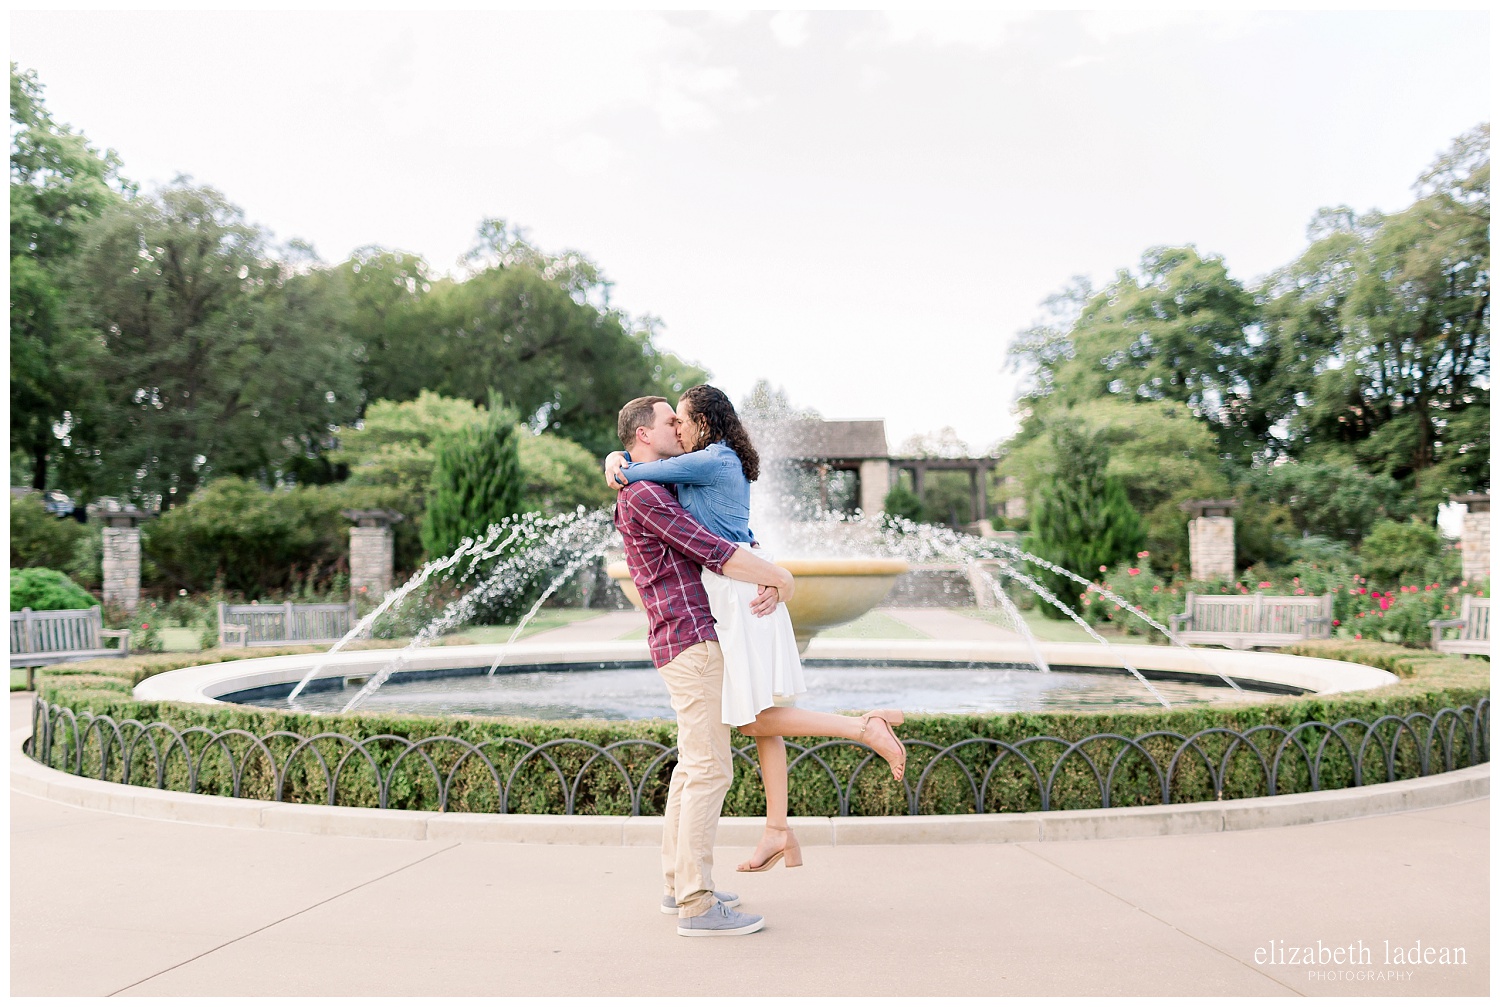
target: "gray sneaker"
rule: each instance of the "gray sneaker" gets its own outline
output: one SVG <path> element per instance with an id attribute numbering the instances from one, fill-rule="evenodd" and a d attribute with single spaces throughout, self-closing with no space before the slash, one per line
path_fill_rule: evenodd
<path id="1" fill-rule="evenodd" d="M 737 894 L 728 892 L 714 891 L 715 898 L 726 906 L 732 908 L 739 905 L 741 900 Z M 661 902 L 661 913 L 676 916 L 678 912 L 678 907 L 674 897 L 669 895 L 664 895 Z"/>
<path id="2" fill-rule="evenodd" d="M 727 907 L 721 901 L 717 903 L 705 914 L 678 920 L 677 934 L 684 936 L 726 936 L 750 934 L 762 929 L 765 920 L 762 916 L 743 913 Z"/>

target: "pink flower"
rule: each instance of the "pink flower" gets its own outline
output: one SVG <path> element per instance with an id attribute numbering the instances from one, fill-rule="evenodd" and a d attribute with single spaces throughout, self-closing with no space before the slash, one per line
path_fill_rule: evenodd
<path id="1" fill-rule="evenodd" d="M 1337 626 L 1341 625 L 1341 621 L 1335 618 L 1332 622 L 1332 626 Z"/>
<path id="2" fill-rule="evenodd" d="M 1133 577 L 1139 575 L 1140 571 L 1139 568 L 1128 568 L 1128 575 Z"/>
<path id="3" fill-rule="evenodd" d="M 1099 572 L 1104 573 L 1102 572 L 1107 572 L 1107 566 L 1101 565 L 1099 568 Z"/>
<path id="4" fill-rule="evenodd" d="M 1269 588 L 1272 586 L 1271 582 L 1262 581 L 1258 585 L 1259 588 Z"/>
<path id="5" fill-rule="evenodd" d="M 1358 640 L 1362 639 L 1362 634 L 1358 633 L 1356 633 L 1354 639 Z"/>
<path id="6" fill-rule="evenodd" d="M 1379 604 L 1382 612 L 1389 609 L 1391 602 L 1390 596 L 1381 597 Z"/>
<path id="7" fill-rule="evenodd" d="M 144 622 L 141 626 L 142 630 L 150 629 L 149 628 L 149 624 L 145 623 Z"/>
<path id="8" fill-rule="evenodd" d="M 1153 586 L 1153 593 L 1159 593 L 1162 589 L 1160 585 Z"/>
<path id="9" fill-rule="evenodd" d="M 1142 551 L 1137 553 L 1137 558 L 1140 559 L 1148 558 L 1150 554 L 1149 551 Z"/>

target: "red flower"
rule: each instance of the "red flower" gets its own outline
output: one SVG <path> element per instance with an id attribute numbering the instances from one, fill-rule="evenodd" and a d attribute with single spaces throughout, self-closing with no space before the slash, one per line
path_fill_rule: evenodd
<path id="1" fill-rule="evenodd" d="M 1358 633 L 1356 633 L 1354 639 L 1358 640 L 1362 639 L 1362 634 Z"/>
<path id="2" fill-rule="evenodd" d="M 149 624 L 143 623 L 141 627 L 144 630 L 149 629 Z"/>
<path id="3" fill-rule="evenodd" d="M 1337 626 L 1341 625 L 1340 620 L 1336 619 L 1332 619 L 1332 626 Z"/>

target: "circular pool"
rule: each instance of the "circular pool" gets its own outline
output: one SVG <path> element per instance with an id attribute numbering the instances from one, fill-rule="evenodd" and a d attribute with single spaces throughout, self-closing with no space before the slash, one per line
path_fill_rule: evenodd
<path id="1" fill-rule="evenodd" d="M 918 667 L 899 665 L 850 665 L 807 662 L 804 673 L 808 690 L 796 703 L 802 708 L 834 712 L 898 706 L 910 713 L 986 713 L 1113 708 L 1157 708 L 1160 704 L 1132 675 L 1094 670 L 1057 670 L 1045 674 L 1031 668 L 984 665 Z M 491 676 L 478 667 L 465 674 L 397 673 L 360 706 L 360 710 L 446 716 L 507 716 L 559 720 L 594 718 L 611 720 L 672 719 L 674 715 L 664 683 L 655 669 L 645 665 L 594 669 L 508 668 Z M 330 679 L 288 701 L 289 686 L 271 686 L 222 696 L 223 701 L 278 709 L 336 714 L 360 691 L 358 678 L 353 682 Z M 1172 705 L 1197 704 L 1302 690 L 1263 687 L 1239 693 L 1222 684 L 1154 677 L 1153 685 Z"/>
<path id="2" fill-rule="evenodd" d="M 1031 648 L 1006 641 L 814 640 L 806 658 L 809 691 L 797 704 L 814 710 L 852 710 L 894 705 L 913 711 L 976 712 L 1088 710 L 1101 707 L 1152 708 L 1159 705 L 1141 682 L 1122 668 L 1123 655 L 1174 704 L 1264 698 L 1267 694 L 1332 693 L 1376 688 L 1396 681 L 1392 674 L 1352 663 L 1282 655 L 1143 646 L 1109 648 L 1082 644 L 1040 644 L 1038 650 L 1053 672 L 1036 671 Z M 288 708 L 285 697 L 312 670 L 313 680 L 297 699 L 297 709 L 339 711 L 361 684 L 400 658 L 392 678 L 361 705 L 358 711 L 521 716 L 549 719 L 592 717 L 623 720 L 673 716 L 643 640 L 589 643 L 431 647 L 405 652 L 377 649 L 250 659 L 178 670 L 147 679 L 133 690 L 136 699 L 198 703 L 234 702 Z M 1244 692 L 1232 690 L 1220 676 L 1230 675 Z"/>

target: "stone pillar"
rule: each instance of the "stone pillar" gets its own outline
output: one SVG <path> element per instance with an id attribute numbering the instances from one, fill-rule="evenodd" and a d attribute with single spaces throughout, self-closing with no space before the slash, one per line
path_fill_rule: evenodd
<path id="1" fill-rule="evenodd" d="M 1189 535 L 1191 578 L 1196 581 L 1233 580 L 1236 572 L 1235 555 L 1234 522 L 1228 511 L 1238 504 L 1233 500 L 1198 500 L 1181 503 L 1182 509 L 1193 515 L 1189 525 Z"/>
<path id="2" fill-rule="evenodd" d="M 859 468 L 860 508 L 867 517 L 883 512 L 885 499 L 891 488 L 891 465 L 884 459 L 868 459 L 861 462 Z"/>
<path id="3" fill-rule="evenodd" d="M 131 507 L 115 510 L 98 509 L 97 514 L 102 523 L 102 596 L 105 607 L 119 607 L 132 614 L 138 610 L 140 602 L 141 554 L 141 537 L 140 524 L 151 515 Z"/>
<path id="4" fill-rule="evenodd" d="M 394 585 L 394 537 L 392 525 L 404 518 L 396 511 L 377 509 L 373 510 L 343 510 L 342 515 L 355 523 L 350 530 L 350 584 L 351 598 L 356 601 L 364 599 L 377 603 Z"/>
<path id="5" fill-rule="evenodd" d="M 1490 526 L 1488 494 L 1469 494 L 1450 498 L 1454 503 L 1466 505 L 1460 542 L 1463 579 L 1471 581 L 1488 578 L 1490 574 Z"/>

